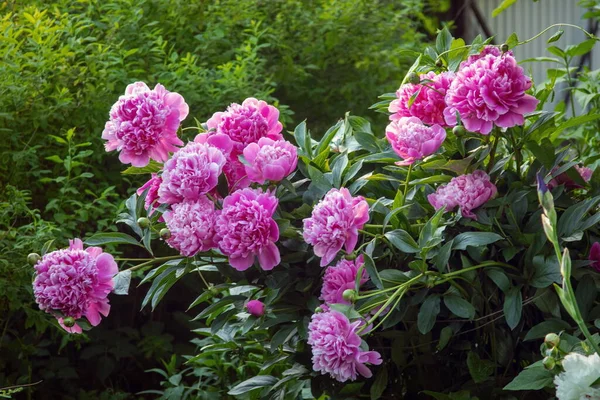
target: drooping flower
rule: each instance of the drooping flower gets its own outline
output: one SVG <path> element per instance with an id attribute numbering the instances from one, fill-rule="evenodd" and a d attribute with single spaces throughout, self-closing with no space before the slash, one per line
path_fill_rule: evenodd
<path id="1" fill-rule="evenodd" d="M 413 164 L 414 162 L 432 154 L 438 150 L 446 138 L 446 132 L 441 126 L 436 124 L 430 127 L 424 125 L 420 119 L 415 117 L 403 117 L 390 123 L 386 129 L 386 137 L 395 152 L 405 160 L 395 163 L 401 166 Z"/>
<path id="2" fill-rule="evenodd" d="M 334 304 L 338 303 L 345 304 L 351 304 L 343 298 L 343 292 L 348 289 L 355 289 L 355 283 L 359 268 L 364 264 L 364 260 L 361 254 L 356 260 L 352 261 L 344 259 L 340 260 L 335 266 L 328 267 L 323 278 L 323 285 L 321 291 L 321 296 L 318 298 L 328 304 Z M 360 279 L 360 286 L 370 278 L 363 267 Z"/>
<path id="3" fill-rule="evenodd" d="M 159 201 L 164 204 L 171 204 L 187 200 L 195 200 L 209 192 L 216 187 L 220 175 L 227 160 L 220 149 L 206 143 L 190 142 L 174 154 L 170 160 L 165 163 L 162 178 L 163 181 L 158 189 Z"/>
<path id="4" fill-rule="evenodd" d="M 392 114 L 389 120 L 397 120 L 403 117 L 417 117 L 426 124 L 431 125 L 437 124 L 443 127 L 447 125 L 443 115 L 443 112 L 446 107 L 445 98 L 446 93 L 454 77 L 454 72 L 445 72 L 437 75 L 432 71 L 425 74 L 420 74 L 421 81 L 427 81 L 420 84 L 413 84 L 409 83 L 401 86 L 396 93 L 397 98 L 391 102 L 388 109 Z M 411 97 L 413 100 L 411 105 Z"/>
<path id="5" fill-rule="evenodd" d="M 563 172 L 549 181 L 547 186 L 550 190 L 560 185 L 564 185 L 568 189 L 578 189 L 584 187 L 572 180 L 566 172 Z M 593 170 L 587 167 L 582 167 L 576 164 L 574 167 L 585 182 L 589 182 L 593 174 Z M 552 172 L 554 172 L 559 168 L 555 168 Z"/>
<path id="6" fill-rule="evenodd" d="M 277 224 L 272 218 L 278 204 L 278 199 L 271 193 L 256 189 L 245 188 L 236 191 L 225 198 L 223 202 L 223 207 L 216 221 L 216 230 L 218 246 L 223 253 L 229 257 L 230 265 L 239 271 L 243 271 L 249 268 L 257 256 L 261 269 L 266 270 L 271 270 L 280 263 L 280 253 L 275 243 L 279 238 L 279 230 Z"/>
<path id="7" fill-rule="evenodd" d="M 262 184 L 267 180 L 276 182 L 282 180 L 293 172 L 296 168 L 298 160 L 296 147 L 284 140 L 279 140 L 275 141 L 268 138 L 260 138 L 257 143 L 251 143 L 247 145 L 243 152 L 244 157 L 249 164 L 245 166 L 245 171 L 251 181 Z"/>
<path id="8" fill-rule="evenodd" d="M 321 258 L 320 266 L 327 266 L 336 256 L 343 246 L 348 254 L 354 250 L 358 240 L 358 230 L 362 228 L 369 218 L 368 212 L 370 208 L 362 196 L 352 197 L 347 188 L 340 189 L 331 189 L 319 203 L 314 207 L 311 217 L 303 220 L 304 226 L 303 237 L 306 242 L 314 246 L 314 254 Z"/>
<path id="9" fill-rule="evenodd" d="M 142 186 L 136 192 L 138 196 L 142 195 L 144 191 L 148 189 L 145 199 L 145 207 L 148 211 L 151 207 L 155 207 L 158 203 L 158 191 L 162 180 L 161 176 L 157 175 L 156 173 L 152 173 L 150 179 Z"/>
<path id="10" fill-rule="evenodd" d="M 183 255 L 187 257 L 191 257 L 200 252 L 209 250 L 216 247 L 215 238 L 215 223 L 217 216 L 215 209 L 214 203 L 208 199 L 205 195 L 201 195 L 195 200 L 186 200 L 180 203 L 173 204 L 170 210 L 165 211 L 163 216 L 171 235 L 166 241 L 170 246 L 176 249 Z"/>
<path id="11" fill-rule="evenodd" d="M 107 317 L 111 308 L 107 297 L 114 287 L 113 277 L 118 273 L 118 267 L 111 254 L 105 253 L 98 247 L 89 247 L 84 250 L 82 241 L 78 239 L 70 240 L 70 245 L 68 249 L 57 250 L 47 254 L 35 265 L 36 275 L 33 284 L 34 295 L 40 309 L 55 315 L 63 328 L 67 331 L 73 333 L 82 333 L 82 328 L 76 323 L 72 327 L 68 327 L 63 324 L 63 319 L 69 317 L 75 320 L 85 317 L 93 327 L 101 322 L 101 315 Z"/>
<path id="12" fill-rule="evenodd" d="M 531 87 L 531 80 L 525 74 L 512 55 L 507 53 L 496 56 L 493 51 L 488 54 L 461 68 L 446 93 L 445 100 L 448 106 L 444 111 L 444 116 L 447 124 L 453 126 L 457 124 L 457 112 L 466 129 L 472 132 L 478 132 L 485 135 L 489 134 L 494 125 L 506 128 L 524 124 L 524 114 L 534 111 L 539 101 L 534 97 L 524 92 Z"/>
<path id="13" fill-rule="evenodd" d="M 151 159 L 161 162 L 167 161 L 169 153 L 177 150 L 183 143 L 176 135 L 181 122 L 188 116 L 189 108 L 180 94 L 167 91 L 162 85 L 158 84 L 151 90 L 144 82 L 137 82 L 127 86 L 125 93 L 112 107 L 110 111 L 110 118 L 106 125 L 101 137 L 108 141 L 105 145 L 106 151 L 120 150 L 119 158 L 122 163 L 131 164 L 136 167 L 142 167 L 147 165 Z"/>
<path id="14" fill-rule="evenodd" d="M 346 316 L 339 312 L 333 311 L 318 313 L 313 315 L 309 324 L 308 344 L 312 346 L 312 355 L 313 369 L 324 374 L 329 373 L 332 377 L 341 382 L 349 380 L 356 380 L 359 374 L 367 378 L 372 377 L 372 373 L 366 364 L 380 365 L 382 361 L 380 354 L 375 351 L 365 351 L 361 349 L 362 340 L 356 331 L 363 322 L 359 321 L 351 323 Z"/>
<path id="15" fill-rule="evenodd" d="M 485 203 L 495 195 L 497 191 L 496 186 L 490 181 L 490 177 L 484 171 L 478 170 L 470 174 L 462 175 L 454 178 L 447 184 L 439 187 L 436 192 L 428 195 L 428 201 L 435 209 L 439 209 L 445 206 L 447 211 L 453 210 L 457 206 L 459 207 L 463 217 L 476 219 L 476 215 L 472 211 Z"/>
<path id="16" fill-rule="evenodd" d="M 248 313 L 254 316 L 259 317 L 263 316 L 265 312 L 265 304 L 262 302 L 258 300 L 251 300 L 246 304 L 246 308 L 248 311 Z"/>
<path id="17" fill-rule="evenodd" d="M 592 246 L 590 250 L 589 257 L 588 257 L 590 261 L 592 261 L 591 267 L 595 269 L 596 271 L 600 272 L 600 242 L 595 242 Z"/>
<path id="18" fill-rule="evenodd" d="M 556 396 L 558 400 L 596 400 L 600 399 L 600 388 L 591 387 L 593 383 L 600 378 L 600 356 L 597 354 L 586 356 L 576 353 L 570 353 L 563 358 L 562 362 L 563 372 L 557 375 L 554 379 L 554 383 L 556 386 Z"/>

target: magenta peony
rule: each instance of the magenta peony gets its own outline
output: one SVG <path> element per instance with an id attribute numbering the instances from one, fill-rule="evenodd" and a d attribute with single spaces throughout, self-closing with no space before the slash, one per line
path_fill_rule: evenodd
<path id="1" fill-rule="evenodd" d="M 284 140 L 275 141 L 268 138 L 260 138 L 257 143 L 251 143 L 244 149 L 243 154 L 245 159 L 249 165 L 245 165 L 245 171 L 249 179 L 254 182 L 262 184 L 267 180 L 275 182 L 282 180 L 293 172 L 296 168 L 298 160 L 296 147 Z"/>
<path id="2" fill-rule="evenodd" d="M 248 313 L 256 317 L 260 317 L 264 315 L 265 311 L 265 304 L 258 300 L 251 300 L 246 304 L 246 308 L 248 312 Z"/>
<path id="3" fill-rule="evenodd" d="M 247 269 L 254 263 L 255 256 L 257 257 L 261 268 L 265 270 L 271 270 L 280 263 L 280 253 L 275 243 L 279 238 L 279 231 L 277 223 L 272 218 L 278 204 L 277 198 L 270 192 L 263 193 L 261 189 L 251 189 L 247 188 L 238 190 L 225 198 L 223 202 L 223 207 L 216 221 L 216 230 L 218 246 L 223 253 L 229 257 L 230 265 L 241 272 Z"/>
<path id="4" fill-rule="evenodd" d="M 93 327 L 101 322 L 101 315 L 107 317 L 111 308 L 107 297 L 114 287 L 113 277 L 118 273 L 118 267 L 112 255 L 105 253 L 98 247 L 89 247 L 84 250 L 82 241 L 76 238 L 70 242 L 69 248 L 55 251 L 47 254 L 35 265 L 36 275 L 33 284 L 34 295 L 40 309 L 55 315 L 63 328 L 67 331 L 73 333 L 82 333 L 82 328 L 76 323 L 73 327 L 68 327 L 63 324 L 63 318 L 70 317 L 76 320 L 85 317 Z"/>
<path id="5" fill-rule="evenodd" d="M 490 181 L 490 177 L 484 171 L 478 170 L 471 174 L 463 175 L 453 178 L 447 185 L 443 185 L 438 188 L 436 192 L 428 195 L 428 201 L 435 209 L 439 209 L 445 206 L 447 211 L 453 210 L 457 205 L 460 209 L 463 217 L 477 219 L 475 214 L 472 211 L 485 203 L 495 195 L 497 191 L 496 186 Z"/>
<path id="6" fill-rule="evenodd" d="M 436 75 L 433 71 L 426 74 L 419 75 L 421 80 L 430 80 L 421 84 L 405 84 L 400 87 L 396 93 L 397 99 L 392 101 L 388 109 L 392 114 L 389 120 L 397 120 L 403 117 L 417 117 L 426 124 L 446 126 L 443 112 L 446 107 L 445 97 L 446 92 L 454 78 L 454 73 L 447 72 Z M 418 92 L 413 102 L 409 105 L 411 98 Z"/>
<path id="7" fill-rule="evenodd" d="M 340 260 L 335 266 L 328 267 L 323 278 L 323 285 L 321 291 L 321 296 L 318 298 L 328 304 L 334 304 L 338 303 L 347 304 L 351 304 L 343 298 L 343 292 L 348 289 L 354 289 L 357 275 L 359 268 L 365 263 L 361 254 L 356 260 L 351 261 L 344 259 Z M 369 278 L 365 269 L 363 268 L 360 279 L 360 285 L 364 284 Z"/>
<path id="8" fill-rule="evenodd" d="M 181 255 L 191 257 L 200 252 L 209 250 L 217 246 L 214 241 L 215 229 L 215 223 L 217 216 L 215 209 L 214 203 L 205 196 L 201 195 L 195 200 L 186 200 L 180 203 L 173 204 L 170 209 L 163 214 L 166 225 L 171 234 L 170 238 L 166 240 L 169 245 L 179 251 Z"/>
<path id="9" fill-rule="evenodd" d="M 123 163 L 129 163 L 136 167 L 142 167 L 147 165 L 151 159 L 161 162 L 167 161 L 169 153 L 176 151 L 183 143 L 176 135 L 181 122 L 188 115 L 189 109 L 182 96 L 177 93 L 170 92 L 158 83 L 151 91 L 144 82 L 137 82 L 127 86 L 125 93 L 112 107 L 110 111 L 110 118 L 106 125 L 101 137 L 108 141 L 105 145 L 106 151 L 120 150 L 119 160 Z"/>
<path id="10" fill-rule="evenodd" d="M 434 125 L 430 127 L 424 125 L 420 119 L 415 117 L 403 117 L 390 123 L 386 129 L 386 137 L 393 149 L 404 161 L 395 163 L 401 166 L 413 164 L 414 162 L 432 154 L 440 148 L 446 137 L 446 131 L 439 125 Z"/>
<path id="11" fill-rule="evenodd" d="M 589 256 L 589 260 L 593 262 L 591 265 L 596 271 L 600 272 L 600 242 L 595 242 L 592 246 L 590 250 Z"/>
<path id="12" fill-rule="evenodd" d="M 460 69 L 446 93 L 445 100 L 448 106 L 444 111 L 444 116 L 447 124 L 452 126 L 457 124 L 457 112 L 466 129 L 486 135 L 490 133 L 494 125 L 506 128 L 524 124 L 524 114 L 534 111 L 539 101 L 532 96 L 525 93 L 531 86 L 531 80 L 525 74 L 512 55 L 508 53 L 497 55 L 491 52 Z"/>
<path id="13" fill-rule="evenodd" d="M 358 374 L 368 378 L 372 377 L 372 373 L 365 363 L 377 365 L 382 363 L 380 354 L 375 351 L 365 351 L 361 348 L 362 340 L 356 332 L 362 322 L 358 321 L 351 323 L 345 315 L 336 311 L 318 313 L 313 315 L 309 324 L 308 344 L 312 346 L 312 355 L 313 369 L 323 374 L 328 373 L 338 381 L 356 380 Z"/>
<path id="14" fill-rule="evenodd" d="M 486 45 L 479 54 L 470 55 L 467 60 L 461 63 L 460 67 L 461 69 L 469 66 L 474 63 L 478 60 L 490 54 L 496 57 L 503 55 L 501 49 L 496 46 L 490 45 Z M 507 51 L 505 54 L 513 56 L 512 51 Z"/>
<path id="15" fill-rule="evenodd" d="M 158 205 L 158 192 L 160 185 L 162 182 L 162 178 L 155 173 L 152 173 L 150 179 L 142 186 L 136 192 L 138 196 L 142 195 L 144 191 L 148 189 L 145 200 L 145 206 L 146 210 L 147 210 Z"/>
<path id="16" fill-rule="evenodd" d="M 162 178 L 162 182 L 159 188 L 159 201 L 164 204 L 171 204 L 187 200 L 195 200 L 214 189 L 218 183 L 218 179 L 227 160 L 220 149 L 207 143 L 190 142 L 174 154 L 170 160 L 165 163 Z"/>

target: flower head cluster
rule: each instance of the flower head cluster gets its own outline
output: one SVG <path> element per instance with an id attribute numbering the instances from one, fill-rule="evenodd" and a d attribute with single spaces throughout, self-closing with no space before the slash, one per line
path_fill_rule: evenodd
<path id="1" fill-rule="evenodd" d="M 340 189 L 331 189 L 319 203 L 314 207 L 311 217 L 303 220 L 304 226 L 303 236 L 306 242 L 314 246 L 314 254 L 321 258 L 320 266 L 326 266 L 334 259 L 343 246 L 347 253 L 353 252 L 358 240 L 358 230 L 362 228 L 369 218 L 369 206 L 362 196 L 352 197 L 347 188 Z"/>
<path id="2" fill-rule="evenodd" d="M 485 135 L 489 134 L 494 125 L 506 128 L 524 124 L 524 114 L 534 111 L 539 101 L 532 96 L 525 93 L 531 86 L 531 81 L 525 74 L 512 55 L 508 53 L 500 54 L 496 51 L 489 49 L 486 55 L 473 58 L 471 62 L 467 61 L 459 71 L 446 93 L 445 100 L 448 106 L 444 111 L 444 116 L 447 124 L 452 126 L 457 124 L 457 112 L 466 129 L 473 132 L 478 132 Z"/>
<path id="3" fill-rule="evenodd" d="M 439 209 L 445 206 L 448 211 L 453 209 L 458 206 L 460 209 L 463 217 L 476 219 L 476 215 L 472 211 L 485 203 L 496 194 L 497 190 L 496 186 L 490 181 L 490 177 L 484 171 L 478 170 L 471 174 L 463 175 L 454 178 L 446 185 L 440 186 L 435 193 L 428 195 L 428 201 L 435 209 Z"/>
<path id="4" fill-rule="evenodd" d="M 51 313 L 61 313 L 57 317 L 62 327 L 70 333 L 82 333 L 82 328 L 76 324 L 71 327 L 63 325 L 63 318 L 70 317 L 76 320 L 85 316 L 93 327 L 100 323 L 101 315 L 108 316 L 110 309 L 110 305 L 107 297 L 114 287 L 113 277 L 118 273 L 118 267 L 111 255 L 103 252 L 99 247 L 89 247 L 84 250 L 82 241 L 78 239 L 73 239 L 68 249 L 58 250 L 47 254 L 35 265 L 36 275 L 33 285 L 35 299 L 41 309 Z"/>
<path id="5" fill-rule="evenodd" d="M 145 203 L 145 207 L 148 211 L 152 207 L 156 206 L 159 197 L 158 192 L 160 186 L 162 182 L 162 177 L 156 174 L 157 173 L 152 173 L 150 179 L 142 186 L 136 192 L 139 197 L 144 193 L 144 191 L 148 190 L 144 201 Z"/>
<path id="6" fill-rule="evenodd" d="M 194 200 L 187 200 L 180 203 L 173 204 L 170 209 L 164 213 L 164 218 L 171 235 L 167 242 L 172 247 L 179 250 L 180 254 L 189 257 L 194 256 L 196 253 L 209 250 L 215 247 L 214 237 L 215 235 L 215 223 L 217 216 L 213 202 L 209 200 L 206 196 L 203 195 Z"/>
<path id="7" fill-rule="evenodd" d="M 351 323 L 345 315 L 336 311 L 330 311 L 312 315 L 309 327 L 308 343 L 312 348 L 312 355 L 313 369 L 323 374 L 328 373 L 338 381 L 343 382 L 356 379 L 359 374 L 367 378 L 372 377 L 372 373 L 365 363 L 377 365 L 382 363 L 380 354 L 375 351 L 362 351 L 361 346 L 362 340 L 356 332 L 360 325 L 361 321 Z"/>
<path id="8" fill-rule="evenodd" d="M 405 160 L 395 163 L 400 166 L 413 164 L 414 162 L 432 154 L 439 149 L 446 137 L 446 131 L 439 125 L 434 125 L 430 127 L 424 125 L 420 119 L 415 117 L 403 117 L 390 123 L 386 129 L 386 137 L 392 146 L 393 150 Z"/>
<path id="9" fill-rule="evenodd" d="M 420 76 L 421 81 L 426 81 L 421 84 L 413 84 L 409 83 L 401 86 L 396 93 L 397 98 L 391 102 L 388 110 L 393 113 L 390 117 L 391 120 L 395 120 L 405 117 L 418 117 L 424 124 L 447 126 L 443 116 L 443 112 L 446 107 L 445 98 L 446 93 L 454 77 L 454 73 L 450 72 L 445 72 L 437 75 L 433 72 L 429 72 Z"/>
<path id="10" fill-rule="evenodd" d="M 162 85 L 158 84 L 151 90 L 144 82 L 137 82 L 127 86 L 125 93 L 111 108 L 109 120 L 106 124 L 101 137 L 108 141 L 105 145 L 106 151 L 120 150 L 119 158 L 122 163 L 129 163 L 136 167 L 142 167 L 147 165 L 151 159 L 161 162 L 167 161 L 169 152 L 173 152 L 183 143 L 176 135 L 181 121 L 188 115 L 189 109 L 182 96 L 176 93 L 167 91 Z"/>
<path id="11" fill-rule="evenodd" d="M 280 263 L 280 255 L 279 250 L 275 244 L 279 237 L 279 230 L 277 224 L 272 218 L 278 204 L 277 198 L 271 192 L 263 192 L 259 189 L 239 189 L 224 199 L 222 209 L 216 221 L 216 232 L 219 249 L 229 258 L 230 265 L 239 271 L 243 271 L 249 268 L 257 257 L 262 270 L 271 270 Z"/>
<path id="12" fill-rule="evenodd" d="M 340 260 L 335 266 L 328 267 L 323 278 L 323 285 L 321 291 L 321 295 L 319 299 L 323 301 L 327 304 L 335 304 L 337 303 L 346 304 L 350 303 L 343 298 L 343 292 L 348 289 L 354 289 L 358 271 L 365 262 L 361 254 L 356 260 L 352 261 L 344 259 Z M 360 279 L 360 285 L 366 283 L 369 277 L 365 269 L 363 268 Z"/>
<path id="13" fill-rule="evenodd" d="M 245 171 L 249 179 L 254 182 L 262 184 L 267 180 L 275 182 L 282 180 L 293 172 L 296 168 L 298 159 L 296 147 L 284 140 L 275 141 L 265 137 L 259 139 L 257 143 L 251 143 L 247 145 L 243 152 L 244 157 L 248 163 L 245 167 Z"/>
<path id="14" fill-rule="evenodd" d="M 569 353 L 562 361 L 562 367 L 565 370 L 554 378 L 554 382 L 556 386 L 556 396 L 558 400 L 571 400 L 600 399 L 600 389 L 591 386 L 600 378 L 600 356 L 597 354 L 586 356 L 576 353 Z"/>

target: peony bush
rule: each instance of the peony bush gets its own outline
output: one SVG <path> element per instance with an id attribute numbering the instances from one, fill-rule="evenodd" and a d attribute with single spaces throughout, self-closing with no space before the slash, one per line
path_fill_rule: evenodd
<path id="1" fill-rule="evenodd" d="M 567 136 L 570 128 L 599 119 L 599 115 L 544 109 L 549 85 L 535 86 L 510 49 L 523 43 L 514 34 L 500 47 L 478 38 L 469 46 L 442 29 L 435 44 L 418 57 L 396 92 L 384 95 L 372 109 L 390 115 L 387 129 L 374 132 L 366 119 L 348 114 L 323 134 L 310 133 L 304 121 L 291 132 L 284 131 L 277 108 L 253 97 L 233 104 L 192 128 L 178 129 L 190 109 L 182 97 L 158 84 L 152 91 L 143 81 L 130 84 L 112 108 L 102 138 L 123 164 L 132 164 L 122 173 L 150 177 L 127 201 L 118 221 L 121 233 L 93 233 L 84 244 L 76 238 L 69 248 L 30 256 L 35 269 L 34 293 L 40 308 L 53 315 L 65 330 L 78 334 L 110 317 L 109 293 L 126 294 L 133 276 L 151 284 L 142 305 L 154 308 L 169 289 L 186 279 L 198 285 L 198 298 L 190 305 L 203 327 L 194 330 L 197 354 L 183 355 L 181 371 L 164 385 L 194 398 L 343 398 L 369 395 L 371 399 L 432 397 L 438 399 L 516 398 L 517 392 L 539 391 L 542 396 L 556 395 L 559 400 L 600 399 L 600 307 L 598 299 L 600 252 L 600 178 L 584 144 Z M 589 34 L 587 43 L 568 47 L 562 53 L 581 54 L 596 38 Z M 102 251 L 98 245 L 122 245 L 125 253 L 112 256 Z M 127 257 L 145 251 L 146 258 Z"/>

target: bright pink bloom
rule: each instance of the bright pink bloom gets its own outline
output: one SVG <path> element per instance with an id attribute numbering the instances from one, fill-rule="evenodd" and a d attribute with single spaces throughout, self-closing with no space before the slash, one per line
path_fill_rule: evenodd
<path id="1" fill-rule="evenodd" d="M 275 141 L 268 138 L 260 138 L 257 143 L 251 143 L 247 145 L 243 152 L 245 160 L 250 164 L 245 166 L 245 171 L 251 181 L 262 184 L 267 180 L 275 182 L 282 180 L 293 172 L 296 168 L 298 160 L 296 147 L 284 140 L 279 140 Z"/>
<path id="2" fill-rule="evenodd" d="M 431 81 L 420 84 L 405 84 L 400 87 L 396 93 L 397 99 L 392 101 L 388 109 L 392 114 L 389 120 L 395 120 L 405 117 L 417 117 L 426 124 L 430 125 L 437 124 L 442 126 L 446 126 L 446 122 L 443 116 L 443 112 L 446 107 L 445 98 L 446 93 L 454 77 L 454 72 L 445 72 L 437 75 L 432 71 L 425 74 L 420 74 L 421 81 L 426 80 Z M 410 98 L 418 92 L 413 102 L 409 106 Z"/>
<path id="3" fill-rule="evenodd" d="M 587 167 L 581 167 L 578 165 L 576 165 L 575 168 L 578 172 L 582 178 L 585 182 L 589 182 L 590 181 L 593 174 L 593 170 Z"/>
<path id="4" fill-rule="evenodd" d="M 489 134 L 495 124 L 500 127 L 507 128 L 524 124 L 524 114 L 534 111 L 539 101 L 534 97 L 525 93 L 531 86 L 531 80 L 525 74 L 512 55 L 505 53 L 499 56 L 495 55 L 491 52 L 463 68 L 459 71 L 447 92 L 445 99 L 448 106 L 444 111 L 444 116 L 447 124 L 452 126 L 457 124 L 456 112 L 460 115 L 461 120 L 468 131 L 481 133 L 485 135 Z"/>
<path id="5" fill-rule="evenodd" d="M 595 242 L 592 246 L 590 250 L 589 256 L 589 260 L 593 262 L 591 265 L 596 271 L 600 272 L 600 242 Z"/>
<path id="6" fill-rule="evenodd" d="M 336 256 L 343 246 L 348 254 L 354 250 L 358 240 L 358 230 L 362 228 L 369 218 L 368 212 L 370 208 L 362 196 L 352 197 L 347 188 L 340 189 L 331 189 L 319 203 L 314 207 L 311 217 L 304 219 L 304 229 L 303 236 L 306 242 L 314 246 L 314 254 L 321 258 L 320 266 L 327 266 Z"/>
<path id="7" fill-rule="evenodd" d="M 258 300 L 250 300 L 246 305 L 246 307 L 248 311 L 248 313 L 254 316 L 259 317 L 263 316 L 265 312 L 265 304 Z"/>
<path id="8" fill-rule="evenodd" d="M 158 192 L 160 185 L 162 182 L 162 178 L 155 173 L 152 173 L 150 179 L 142 186 L 136 192 L 138 196 L 141 196 L 146 189 L 148 189 L 145 199 L 145 205 L 146 211 L 158 204 Z"/>
<path id="9" fill-rule="evenodd" d="M 57 311 L 63 315 L 56 317 L 63 328 L 70 333 L 82 333 L 82 328 L 76 324 L 72 327 L 67 327 L 62 323 L 63 318 L 71 317 L 76 320 L 85 317 L 93 327 L 101 322 L 101 314 L 107 317 L 111 308 L 107 297 L 114 287 L 113 277 L 118 273 L 118 267 L 112 255 L 105 253 L 98 247 L 89 247 L 84 250 L 82 241 L 76 238 L 70 242 L 70 248 L 55 251 L 47 254 L 35 265 L 36 275 L 33 285 L 35 298 L 41 310 L 53 314 Z"/>
<path id="10" fill-rule="evenodd" d="M 472 211 L 485 203 L 495 195 L 497 191 L 496 186 L 490 181 L 490 177 L 484 171 L 478 170 L 471 174 L 463 175 L 453 178 L 447 185 L 443 185 L 438 188 L 436 192 L 428 195 L 428 201 L 435 209 L 439 209 L 445 206 L 447 212 L 459 206 L 463 217 L 477 219 L 475 214 Z"/>
<path id="11" fill-rule="evenodd" d="M 162 178 L 163 181 L 158 189 L 159 201 L 164 204 L 172 204 L 186 200 L 196 200 L 201 196 L 209 192 L 216 187 L 219 177 L 227 160 L 221 150 L 207 143 L 190 142 L 174 154 L 170 160 L 165 163 Z"/>
<path id="12" fill-rule="evenodd" d="M 279 238 L 279 231 L 277 223 L 272 218 L 278 204 L 278 199 L 270 192 L 263 193 L 261 189 L 239 189 L 225 198 L 223 202 L 223 207 L 216 222 L 216 230 L 218 245 L 223 254 L 229 257 L 230 265 L 241 272 L 247 269 L 254 263 L 255 256 L 257 257 L 261 268 L 265 270 L 271 270 L 280 263 L 280 253 L 275 243 Z"/>
<path id="13" fill-rule="evenodd" d="M 144 82 L 137 82 L 127 86 L 125 94 L 112 106 L 109 119 L 102 134 L 102 138 L 108 141 L 105 145 L 106 151 L 120 150 L 119 160 L 123 163 L 130 163 L 136 167 L 142 167 L 147 165 L 151 159 L 161 162 L 167 161 L 169 152 L 173 152 L 183 143 L 176 135 L 181 122 L 188 115 L 189 109 L 182 96 L 177 93 L 170 92 L 158 83 L 152 91 Z"/>
<path id="14" fill-rule="evenodd" d="M 199 252 L 206 251 L 217 246 L 214 240 L 215 232 L 215 223 L 217 216 L 215 209 L 214 203 L 205 196 L 201 195 L 195 200 L 186 200 L 180 203 L 173 204 L 170 209 L 163 214 L 167 227 L 171 233 L 170 238 L 166 240 L 169 245 L 177 250 L 183 255 L 189 257 L 193 256 Z"/>
<path id="15" fill-rule="evenodd" d="M 395 164 L 402 166 L 413 164 L 414 162 L 432 154 L 440 148 L 446 137 L 446 131 L 439 125 L 434 125 L 430 127 L 424 125 L 420 119 L 415 117 L 403 117 L 390 123 L 386 129 L 386 137 L 393 149 L 404 160 Z"/>
<path id="16" fill-rule="evenodd" d="M 490 45 L 486 45 L 480 53 L 469 56 L 467 60 L 461 63 L 460 68 L 464 68 L 474 63 L 478 60 L 490 54 L 496 57 L 503 55 L 501 49 L 496 46 Z M 505 53 L 510 56 L 514 56 L 512 51 L 509 51 Z"/>
<path id="17" fill-rule="evenodd" d="M 321 313 L 313 314 L 309 327 L 308 343 L 312 348 L 312 355 L 313 369 L 324 374 L 329 373 L 332 377 L 341 382 L 349 380 L 356 380 L 359 374 L 367 378 L 372 377 L 372 373 L 365 363 L 380 365 L 382 361 L 380 354 L 375 351 L 364 351 L 361 347 L 362 339 L 356 332 L 363 321 L 358 321 L 351 323 L 345 315 L 335 310 Z"/>
<path id="18" fill-rule="evenodd" d="M 355 282 L 359 268 L 364 264 L 364 260 L 361 254 L 355 261 L 351 261 L 344 259 L 340 260 L 335 266 L 328 267 L 323 278 L 323 285 L 321 291 L 321 296 L 318 298 L 328 304 L 334 304 L 338 303 L 345 304 L 351 304 L 343 298 L 343 292 L 348 289 L 355 289 Z M 370 278 L 363 267 L 359 286 L 365 283 Z"/>

